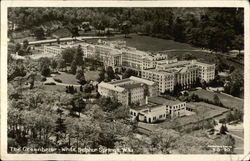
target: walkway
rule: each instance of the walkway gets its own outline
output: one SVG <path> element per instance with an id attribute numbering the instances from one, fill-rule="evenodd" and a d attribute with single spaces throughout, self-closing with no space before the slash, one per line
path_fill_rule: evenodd
<path id="1" fill-rule="evenodd" d="M 55 83 L 56 85 L 65 86 L 69 86 L 80 87 L 81 85 L 68 84 L 64 83 L 57 82 L 52 78 L 54 77 L 47 77 L 45 82 L 42 84 L 49 83 Z"/>

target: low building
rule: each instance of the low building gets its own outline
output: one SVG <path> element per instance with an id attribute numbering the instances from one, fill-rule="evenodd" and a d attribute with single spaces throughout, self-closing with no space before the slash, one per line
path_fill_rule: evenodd
<path id="1" fill-rule="evenodd" d="M 137 120 L 143 122 L 150 123 L 154 123 L 165 120 L 167 116 L 166 111 L 166 106 L 162 105 L 155 104 L 157 105 L 149 105 L 138 107 L 133 109 L 132 107 L 130 110 L 130 115 Z"/>
<path id="2" fill-rule="evenodd" d="M 106 83 L 107 82 L 101 82 L 98 86 L 98 91 L 100 95 L 107 97 L 111 97 L 116 99 L 123 104 L 126 105 L 136 104 L 143 105 L 147 103 L 147 97 L 156 96 L 157 94 L 156 84 L 153 82 L 139 78 L 135 77 L 131 77 L 126 79 L 114 81 Z"/>
<path id="3" fill-rule="evenodd" d="M 173 118 L 185 116 L 190 115 L 196 114 L 192 108 L 187 107 L 186 102 L 183 102 L 176 100 L 175 101 L 166 99 L 161 97 L 150 97 L 148 98 L 148 102 L 146 105 L 130 108 L 130 114 L 132 118 L 132 119 L 136 119 L 136 120 L 148 123 L 155 123 L 157 122 L 166 120 L 168 118 Z"/>
<path id="4" fill-rule="evenodd" d="M 44 54 L 47 55 L 54 55 L 55 56 L 60 55 L 63 50 L 62 48 L 56 45 L 52 46 L 49 46 L 45 45 L 44 48 Z"/>

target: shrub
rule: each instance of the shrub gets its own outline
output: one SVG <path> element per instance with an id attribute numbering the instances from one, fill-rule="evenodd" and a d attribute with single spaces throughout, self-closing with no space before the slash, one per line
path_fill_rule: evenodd
<path id="1" fill-rule="evenodd" d="M 43 84 L 47 85 L 56 85 L 56 83 L 54 82 L 48 82 Z"/>
<path id="2" fill-rule="evenodd" d="M 57 82 L 62 83 L 62 80 L 57 78 L 52 78 Z"/>
<path id="3" fill-rule="evenodd" d="M 42 77 L 41 80 L 41 82 L 43 82 L 47 80 L 46 77 Z"/>

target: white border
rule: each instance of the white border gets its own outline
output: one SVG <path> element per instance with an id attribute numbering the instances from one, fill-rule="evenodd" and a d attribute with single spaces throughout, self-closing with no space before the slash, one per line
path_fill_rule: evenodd
<path id="1" fill-rule="evenodd" d="M 249 96 L 250 90 L 248 81 L 250 80 L 249 55 L 249 3 L 245 1 L 193 1 L 189 0 L 185 1 L 115 1 L 49 1 L 49 2 L 45 0 L 41 1 L 2 1 L 1 4 L 1 89 L 1 118 L 1 160 L 19 160 L 23 159 L 28 160 L 47 160 L 51 159 L 56 160 L 139 160 L 145 160 L 152 161 L 150 160 L 161 161 L 166 159 L 171 160 L 199 160 L 210 161 L 214 160 L 218 161 L 231 160 L 241 160 L 246 154 L 250 152 L 250 123 L 249 125 L 250 117 L 250 108 L 246 106 L 249 105 Z M 245 15 L 244 14 L 245 34 L 244 38 L 245 42 L 245 65 L 244 69 L 245 83 L 244 116 L 244 155 L 176 155 L 178 154 L 170 155 L 107 155 L 99 154 L 101 155 L 59 154 L 7 154 L 7 84 L 7 16 L 7 7 L 244 7 Z"/>

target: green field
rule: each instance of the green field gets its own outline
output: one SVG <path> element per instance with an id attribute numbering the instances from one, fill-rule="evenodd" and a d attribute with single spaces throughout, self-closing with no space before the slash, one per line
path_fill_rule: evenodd
<path id="1" fill-rule="evenodd" d="M 75 85 L 79 85 L 79 84 L 76 78 L 75 79 L 75 75 L 69 73 L 61 72 L 60 74 L 56 74 L 53 78 L 59 79 L 62 80 L 62 83 Z"/>
<path id="2" fill-rule="evenodd" d="M 86 71 L 85 74 L 85 78 L 87 81 L 92 80 L 97 81 L 99 77 L 99 73 L 101 72 L 97 71 Z"/>
<path id="3" fill-rule="evenodd" d="M 125 40 L 128 46 L 134 47 L 138 49 L 138 50 L 149 51 L 159 51 L 175 49 L 181 50 L 182 49 L 192 50 L 197 48 L 192 47 L 191 45 L 177 42 L 170 40 L 163 39 L 147 36 L 140 36 L 136 34 L 131 34 L 129 36 L 131 37 L 127 38 L 124 38 L 124 35 L 118 35 L 108 39 L 110 40 L 114 40 L 118 39 Z"/>
<path id="4" fill-rule="evenodd" d="M 214 95 L 214 94 L 218 95 L 219 98 L 223 105 L 227 107 L 231 107 L 237 109 L 243 109 L 244 101 L 243 99 L 240 99 L 228 96 L 224 94 L 216 93 L 212 92 L 202 89 L 200 90 L 192 91 L 188 92 L 190 93 L 190 95 L 194 93 L 198 95 L 201 98 L 207 99 L 213 101 Z"/>

